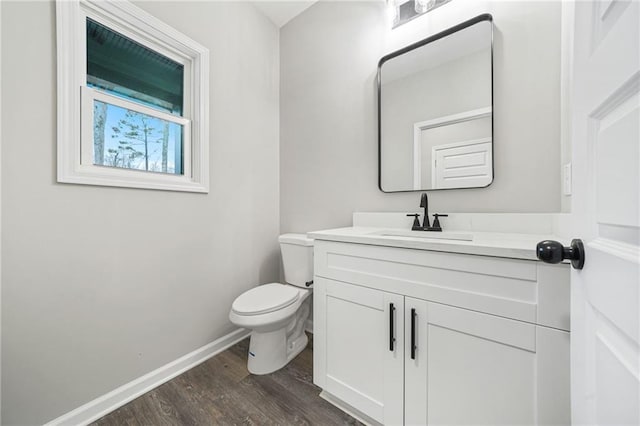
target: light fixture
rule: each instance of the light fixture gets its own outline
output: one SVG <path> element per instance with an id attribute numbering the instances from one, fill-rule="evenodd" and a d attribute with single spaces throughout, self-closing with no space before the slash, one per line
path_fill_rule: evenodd
<path id="1" fill-rule="evenodd" d="M 389 20 L 393 29 L 412 20 L 413 19 L 433 10 L 451 1 L 452 0 L 387 0 L 388 12 L 391 16 Z"/>
<path id="2" fill-rule="evenodd" d="M 414 9 L 417 14 L 420 14 L 425 13 L 432 9 L 436 2 L 436 0 L 415 0 L 415 2 Z"/>
<path id="3" fill-rule="evenodd" d="M 400 6 L 399 4 L 400 0 L 387 0 L 387 7 L 386 12 L 387 20 L 390 26 L 394 28 L 399 25 L 400 13 Z"/>

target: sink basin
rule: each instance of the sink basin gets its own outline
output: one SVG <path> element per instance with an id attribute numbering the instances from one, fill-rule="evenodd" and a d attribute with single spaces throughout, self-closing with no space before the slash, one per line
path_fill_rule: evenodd
<path id="1" fill-rule="evenodd" d="M 424 239 L 450 240 L 465 241 L 473 241 L 473 235 L 469 234 L 453 232 L 442 232 L 422 231 L 400 230 L 385 230 L 383 231 L 376 231 L 371 235 L 387 236 L 406 237 Z"/>

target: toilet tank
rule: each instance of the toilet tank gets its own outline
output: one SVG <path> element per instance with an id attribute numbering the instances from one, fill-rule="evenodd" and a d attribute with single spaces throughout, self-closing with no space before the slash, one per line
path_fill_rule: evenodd
<path id="1" fill-rule="evenodd" d="M 279 241 L 281 249 L 284 273 L 285 280 L 287 283 L 301 287 L 308 287 L 307 283 L 312 282 L 313 278 L 313 240 L 307 237 L 303 234 L 284 234 L 279 237 Z"/>

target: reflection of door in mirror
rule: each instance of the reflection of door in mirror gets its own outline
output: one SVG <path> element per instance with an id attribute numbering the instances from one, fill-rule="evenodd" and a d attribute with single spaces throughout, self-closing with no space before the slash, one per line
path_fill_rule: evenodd
<path id="1" fill-rule="evenodd" d="M 430 121 L 414 123 L 414 189 L 419 190 L 423 188 L 440 189 L 468 187 L 484 187 L 491 183 L 492 178 L 491 145 L 491 108 L 487 107 Z"/>
<path id="2" fill-rule="evenodd" d="M 432 174 L 430 183 L 434 189 L 441 189 L 465 187 L 485 187 L 491 182 L 491 142 L 490 138 L 485 138 L 444 145 L 437 145 L 432 147 Z"/>
<path id="3" fill-rule="evenodd" d="M 420 190 L 486 187 L 493 181 L 492 50 L 492 25 L 490 15 L 483 15 L 445 32 L 386 56 L 380 62 L 379 74 L 380 152 L 380 189 L 386 192 Z"/>

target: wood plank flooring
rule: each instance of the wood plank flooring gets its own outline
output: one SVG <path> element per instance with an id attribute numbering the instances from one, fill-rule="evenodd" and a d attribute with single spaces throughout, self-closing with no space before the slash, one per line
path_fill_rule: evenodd
<path id="1" fill-rule="evenodd" d="M 312 338 L 308 347 L 284 368 L 272 374 L 261 376 L 252 375 L 247 371 L 246 364 L 249 339 L 245 339 L 232 347 L 98 420 L 92 424 L 96 426 L 129 425 L 145 426 L 182 425 L 362 425 L 359 422 L 319 397 L 321 389 L 312 384 Z"/>

